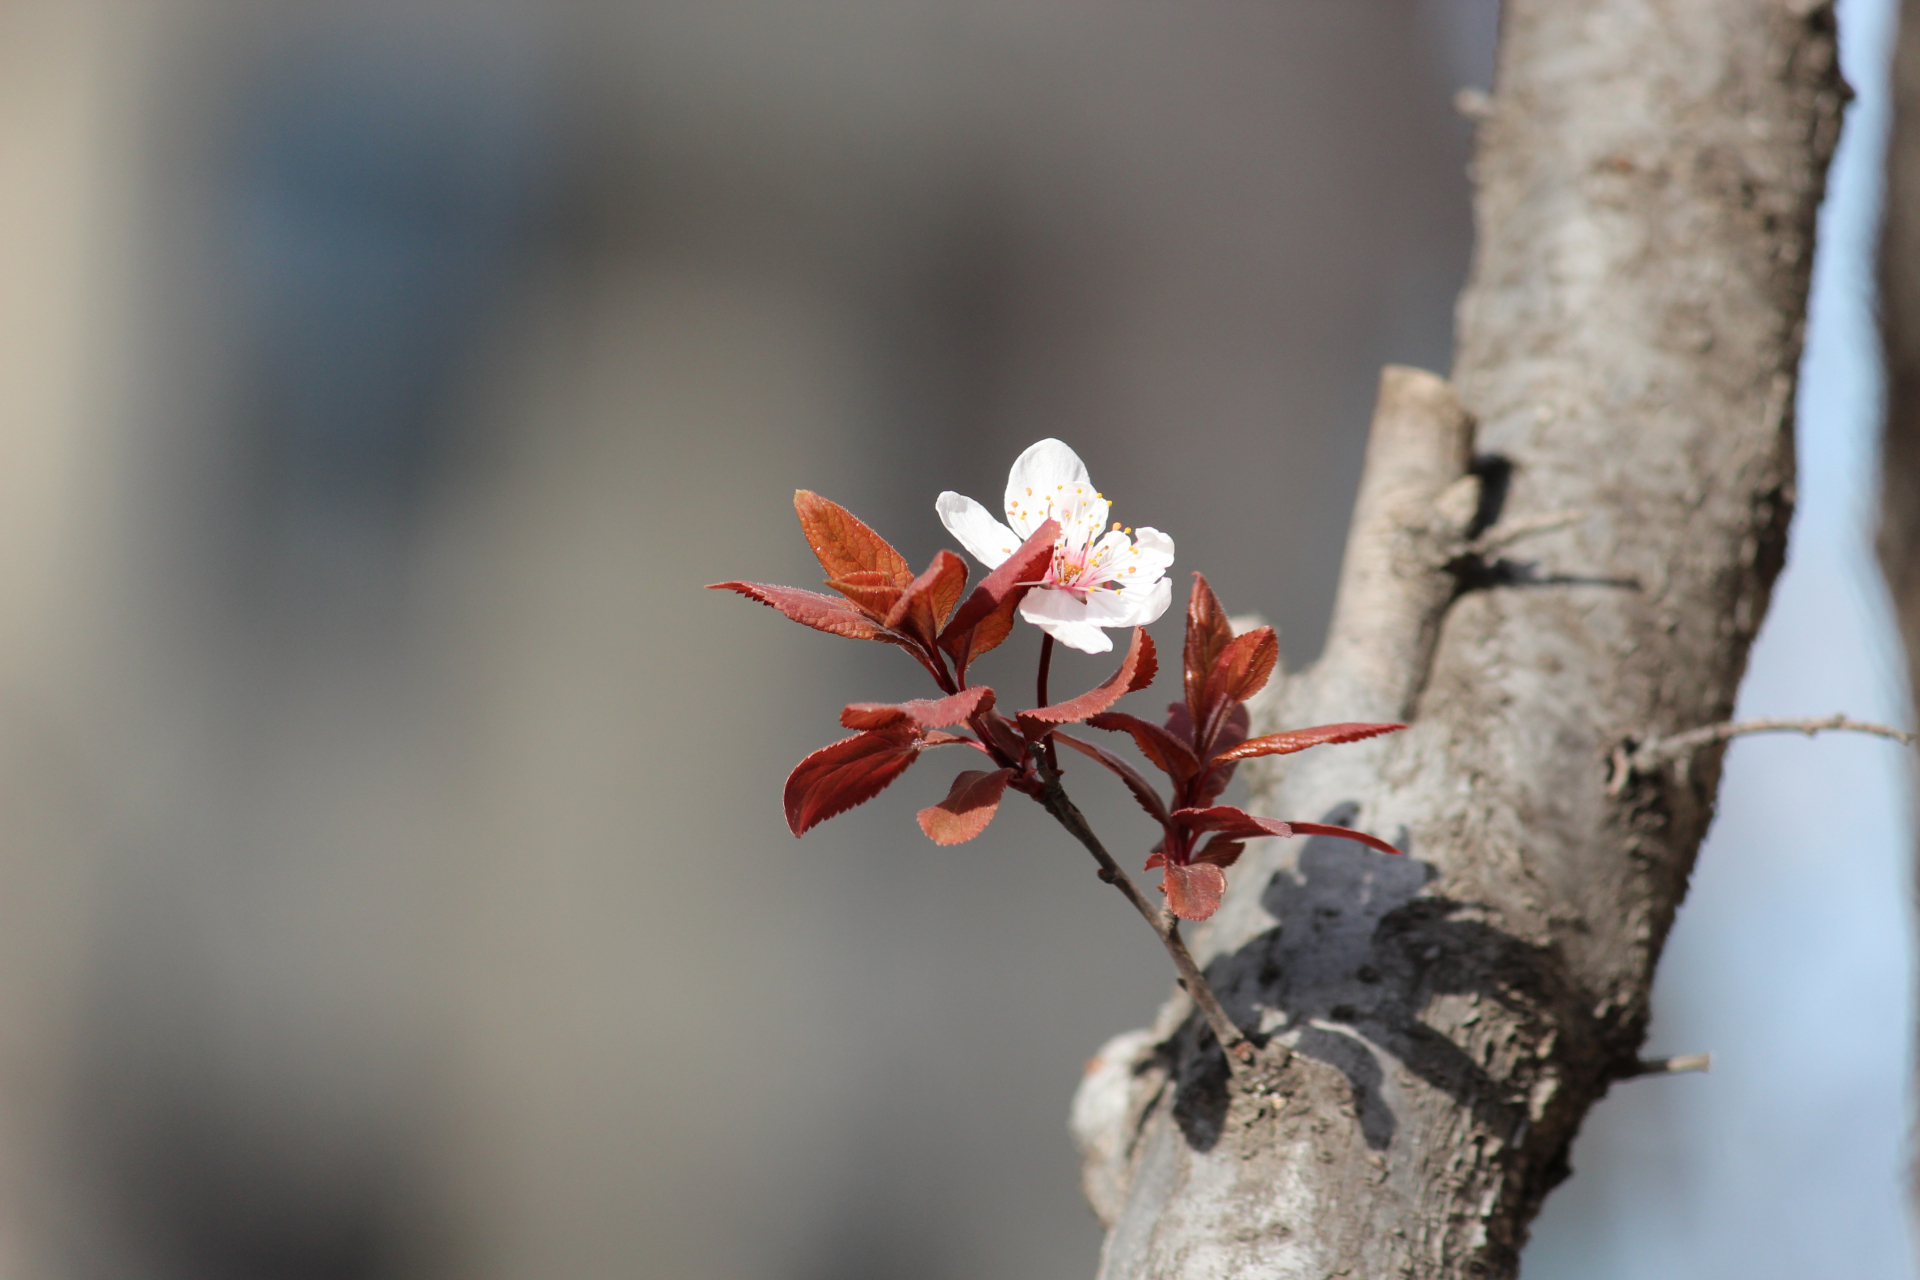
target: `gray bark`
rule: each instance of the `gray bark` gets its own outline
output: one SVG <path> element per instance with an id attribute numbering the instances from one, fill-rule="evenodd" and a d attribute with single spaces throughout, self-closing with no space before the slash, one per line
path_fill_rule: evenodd
<path id="1" fill-rule="evenodd" d="M 1818 199 L 1844 102 L 1829 8 L 1784 0 L 1513 0 L 1505 7 L 1496 93 L 1480 132 L 1476 171 L 1477 257 L 1459 311 L 1457 398 L 1476 423 L 1468 468 L 1459 409 L 1438 378 L 1388 372 L 1325 657 L 1260 709 L 1270 727 L 1390 716 L 1411 721 L 1406 734 L 1305 754 L 1252 780 L 1257 812 L 1358 825 L 1402 842 L 1404 861 L 1336 841 L 1274 842 L 1248 854 L 1195 950 L 1235 1020 L 1266 1037 L 1258 1069 L 1237 1080 L 1179 996 L 1153 1029 L 1115 1038 L 1099 1054 L 1074 1105 L 1090 1200 L 1108 1226 L 1103 1278 L 1510 1276 L 1540 1200 L 1568 1172 L 1567 1153 L 1581 1119 L 1612 1082 L 1635 1071 L 1653 971 L 1712 812 L 1722 748 L 1714 745 L 1609 791 L 1607 760 L 1620 746 L 1726 719 L 1784 551 L 1793 480 L 1791 413 Z"/>
<path id="2" fill-rule="evenodd" d="M 1887 382 L 1882 457 L 1882 511 L 1879 551 L 1908 658 L 1909 689 L 1920 693 L 1920 1 L 1903 0 L 1893 68 L 1893 121 L 1887 159 L 1887 180 L 1881 250 L 1880 302 Z M 1920 1205 L 1920 1174 L 1910 1184 L 1910 1196 Z"/>

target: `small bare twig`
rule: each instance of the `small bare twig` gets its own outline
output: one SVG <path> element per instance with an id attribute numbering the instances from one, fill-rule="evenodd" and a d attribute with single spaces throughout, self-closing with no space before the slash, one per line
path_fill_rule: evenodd
<path id="1" fill-rule="evenodd" d="M 1654 1059 L 1640 1059 L 1633 1070 L 1627 1072 L 1623 1078 L 1634 1078 L 1642 1076 L 1699 1072 L 1704 1073 L 1710 1070 L 1712 1062 L 1711 1052 Z"/>
<path id="2" fill-rule="evenodd" d="M 1582 510 L 1565 510 L 1515 518 L 1496 525 L 1470 540 L 1464 540 L 1451 549 L 1450 559 L 1470 556 L 1484 558 L 1528 537 L 1574 525 L 1585 519 L 1588 513 Z"/>
<path id="3" fill-rule="evenodd" d="M 1046 784 L 1037 799 L 1093 856 L 1100 866 L 1099 877 L 1117 888 L 1152 927 L 1173 960 L 1183 986 L 1202 1013 L 1227 1056 L 1230 1067 L 1251 1065 L 1254 1059 L 1253 1044 L 1225 1012 L 1180 935 L 1179 921 L 1171 912 L 1152 905 L 1101 844 L 1083 815 L 1066 795 L 1056 772 L 1049 770 L 1043 775 Z"/>
<path id="4" fill-rule="evenodd" d="M 1838 713 L 1827 717 L 1790 719 L 1768 718 L 1718 723 L 1662 738 L 1653 738 L 1636 746 L 1623 745 L 1615 749 L 1610 758 L 1611 767 L 1608 791 L 1613 797 L 1621 794 L 1634 776 L 1646 776 L 1668 762 L 1683 760 L 1699 749 L 1740 736 L 1765 733 L 1795 732 L 1810 736 L 1827 731 L 1857 732 L 1887 738 L 1909 746 L 1916 740 L 1916 734 L 1879 723 L 1860 721 Z"/>

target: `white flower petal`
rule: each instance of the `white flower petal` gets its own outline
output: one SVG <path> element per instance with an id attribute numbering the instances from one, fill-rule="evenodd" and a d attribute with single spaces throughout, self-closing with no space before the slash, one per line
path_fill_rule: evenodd
<path id="1" fill-rule="evenodd" d="M 1139 555 L 1129 557 L 1138 567 L 1140 577 L 1157 576 L 1162 573 L 1173 563 L 1175 552 L 1173 540 L 1167 535 L 1153 528 L 1143 526 L 1134 530 Z"/>
<path id="2" fill-rule="evenodd" d="M 1089 495 L 1093 492 L 1085 465 L 1072 449 L 1057 439 L 1047 438 L 1032 445 L 1017 458 L 1010 471 L 1006 499 L 1007 506 L 1011 507 L 1017 499 L 1026 505 L 1029 498 L 1037 498 L 1044 502 L 1047 497 L 1071 493 L 1077 485 Z"/>
<path id="3" fill-rule="evenodd" d="M 1068 646 L 1084 652 L 1099 653 L 1111 651 L 1113 644 L 1097 623 L 1088 620 L 1089 604 L 1068 592 L 1054 589 L 1036 589 L 1028 593 L 1023 599 L 1019 609 L 1022 618 Z"/>
<path id="4" fill-rule="evenodd" d="M 943 524 L 967 551 L 989 568 L 997 567 L 1026 540 L 995 519 L 983 505 L 970 498 L 952 491 L 944 491 L 936 501 L 936 511 Z"/>
<path id="5" fill-rule="evenodd" d="M 1163 576 L 1152 582 L 1138 587 L 1129 586 L 1117 591 L 1090 593 L 1090 598 L 1097 597 L 1102 601 L 1100 609 L 1089 618 L 1104 626 L 1146 626 L 1159 619 L 1169 609 L 1172 599 L 1172 582 Z"/>

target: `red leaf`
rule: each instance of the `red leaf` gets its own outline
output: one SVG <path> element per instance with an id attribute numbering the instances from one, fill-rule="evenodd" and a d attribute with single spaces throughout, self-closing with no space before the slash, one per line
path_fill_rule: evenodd
<path id="1" fill-rule="evenodd" d="M 893 637 L 884 635 L 873 621 L 829 596 L 792 587 L 736 581 L 710 584 L 709 589 L 731 590 L 781 611 L 788 618 L 819 630 L 851 638 L 872 639 L 895 642 Z"/>
<path id="2" fill-rule="evenodd" d="M 1348 828 L 1326 824 L 1295 822 L 1290 824 L 1293 834 L 1311 836 L 1329 836 L 1353 840 L 1384 853 L 1402 856 L 1402 851 L 1391 844 L 1374 836 Z"/>
<path id="3" fill-rule="evenodd" d="M 1218 909 L 1225 887 L 1225 874 L 1219 867 L 1209 864 L 1178 865 L 1169 863 L 1165 868 L 1162 885 L 1169 909 L 1180 918 L 1193 921 L 1205 921 Z"/>
<path id="4" fill-rule="evenodd" d="M 1322 835 L 1354 840 L 1385 853 L 1400 854 L 1399 850 L 1390 844 L 1371 835 L 1344 827 L 1316 823 L 1288 822 L 1249 814 L 1233 806 L 1218 806 L 1207 808 L 1188 808 L 1176 810 L 1171 815 L 1172 821 L 1184 829 L 1195 833 L 1213 831 L 1230 840 L 1269 836 Z"/>
<path id="5" fill-rule="evenodd" d="M 829 579 L 844 579 L 863 571 L 880 573 L 886 583 L 903 588 L 914 579 L 906 561 L 893 547 L 846 509 L 810 491 L 798 490 L 795 495 L 795 508 L 806 539 L 818 558 Z"/>
<path id="6" fill-rule="evenodd" d="M 1279 820 L 1252 815 L 1234 806 L 1216 806 L 1204 808 L 1185 808 L 1174 811 L 1171 816 L 1173 821 L 1184 829 L 1197 833 L 1218 832 L 1230 839 L 1270 836 L 1286 837 L 1294 834 L 1296 828 L 1291 824 Z"/>
<path id="7" fill-rule="evenodd" d="M 1249 740 L 1215 755 L 1210 763 L 1217 764 L 1264 756 L 1294 753 L 1317 745 L 1353 742 L 1404 729 L 1407 725 L 1395 723 L 1359 723 L 1355 722 L 1326 725 L 1267 735 Z"/>
<path id="8" fill-rule="evenodd" d="M 952 845 L 968 841 L 981 833 L 994 817 L 1013 769 L 1003 768 L 993 771 L 964 771 L 956 777 L 947 797 L 938 804 L 919 811 L 917 818 L 922 829 L 937 845 Z"/>
<path id="9" fill-rule="evenodd" d="M 1244 843 L 1216 835 L 1191 859 L 1195 863 L 1207 863 L 1224 868 L 1232 866 L 1242 854 L 1245 847 Z"/>
<path id="10" fill-rule="evenodd" d="M 898 725 L 884 729 L 862 733 L 811 753 L 798 764 L 787 780 L 784 796 L 785 811 L 790 828 L 797 837 L 819 823 L 877 795 L 912 764 L 922 746 L 917 732 L 912 726 Z"/>
<path id="11" fill-rule="evenodd" d="M 884 624 L 884 620 L 903 594 L 903 589 L 889 581 L 886 574 L 879 571 L 861 570 L 843 576 L 827 578 L 826 585 L 839 592 L 875 621 Z"/>
<path id="12" fill-rule="evenodd" d="M 1158 670 L 1157 651 L 1150 639 L 1126 690 L 1127 693 L 1137 692 L 1150 686 L 1157 676 Z"/>
<path id="13" fill-rule="evenodd" d="M 1188 798 L 1192 807 L 1204 807 L 1211 804 L 1227 787 L 1237 769 L 1237 763 L 1230 761 L 1221 763 L 1216 756 L 1199 775 Z M 1213 740 L 1216 751 L 1230 749 L 1244 740 L 1250 727 L 1250 716 L 1245 704 L 1236 705 L 1228 714 L 1225 723 L 1215 732 Z"/>
<path id="14" fill-rule="evenodd" d="M 924 729 L 937 729 L 966 722 L 975 712 L 990 709 L 996 696 L 988 686 L 976 686 L 941 699 L 913 700 L 897 704 L 865 703 L 850 704 L 843 709 L 840 719 L 843 726 L 851 729 L 874 730 L 910 723 Z"/>
<path id="15" fill-rule="evenodd" d="M 1054 542 L 1059 532 L 1059 522 L 1049 519 L 1036 529 L 1026 542 L 989 574 L 963 603 L 939 636 L 939 642 L 962 671 L 974 659 L 1000 644 L 1012 630 L 1013 610 L 1030 587 L 1041 579 L 1050 565 Z"/>
<path id="16" fill-rule="evenodd" d="M 1167 862 L 1164 852 L 1157 850 L 1152 852 L 1144 865 L 1144 871 L 1166 866 Z"/>
<path id="17" fill-rule="evenodd" d="M 1183 673 L 1186 701 L 1192 724 L 1204 724 L 1208 703 L 1205 696 L 1207 678 L 1221 650 L 1233 639 L 1232 630 L 1225 611 L 1203 576 L 1196 571 L 1188 609 L 1183 660 Z"/>
<path id="18" fill-rule="evenodd" d="M 1068 746 L 1093 759 L 1117 775 L 1147 813 L 1165 826 L 1170 824 L 1170 818 L 1163 801 L 1150 784 L 1127 762 L 1098 746 L 1063 732 L 1055 731 L 1052 736 L 1054 741 Z"/>
<path id="19" fill-rule="evenodd" d="M 1199 761 L 1187 744 L 1168 730 L 1127 713 L 1103 712 L 1088 718 L 1087 723 L 1092 727 L 1131 734 L 1140 750 L 1154 766 L 1167 774 L 1176 784 L 1187 782 L 1199 768 Z M 1184 713 L 1183 704 L 1175 704 Z"/>
<path id="20" fill-rule="evenodd" d="M 958 600 L 967 580 L 968 572 L 964 561 L 952 552 L 944 549 L 936 553 L 933 563 L 903 591 L 884 617 L 884 625 L 893 630 L 905 632 L 929 645 L 933 644 L 941 624 Z"/>
<path id="21" fill-rule="evenodd" d="M 1074 698 L 1037 709 L 1020 712 L 1017 718 L 1030 739 L 1038 738 L 1046 732 L 1046 725 L 1078 722 L 1106 710 L 1133 688 L 1135 676 L 1143 664 L 1152 666 L 1155 662 L 1153 641 L 1143 628 L 1134 627 L 1132 641 L 1119 669 L 1115 674 L 1096 688 Z"/>
<path id="22" fill-rule="evenodd" d="M 1233 639 L 1221 649 L 1207 677 L 1205 686 L 1206 714 L 1199 719 L 1202 739 L 1197 742 L 1201 750 L 1207 750 L 1229 711 L 1250 698 L 1265 685 L 1276 667 L 1279 653 L 1276 635 L 1270 627 L 1260 627 Z"/>

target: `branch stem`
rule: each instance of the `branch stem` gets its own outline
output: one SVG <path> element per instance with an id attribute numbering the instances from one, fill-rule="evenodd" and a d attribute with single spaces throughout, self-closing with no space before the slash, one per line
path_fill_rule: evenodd
<path id="1" fill-rule="evenodd" d="M 1155 931 L 1176 966 L 1182 985 L 1202 1013 L 1227 1056 L 1230 1067 L 1251 1065 L 1254 1056 L 1252 1043 L 1224 1010 L 1185 944 L 1179 929 L 1179 920 L 1170 911 L 1155 907 L 1107 852 L 1085 818 L 1062 789 L 1057 772 L 1049 770 L 1043 775 L 1044 785 L 1037 799 L 1092 855 L 1099 865 L 1099 878 L 1115 886 Z"/>
<path id="2" fill-rule="evenodd" d="M 1820 732 L 1845 731 L 1884 737 L 1908 746 L 1915 742 L 1916 734 L 1883 724 L 1856 720 L 1841 713 L 1825 717 L 1799 718 L 1767 718 L 1717 723 L 1646 742 L 1630 750 L 1624 747 L 1614 751 L 1609 792 L 1617 796 L 1635 774 L 1646 775 L 1661 765 L 1687 757 L 1693 752 L 1737 737 L 1766 733 L 1796 732 L 1811 737 Z"/>

